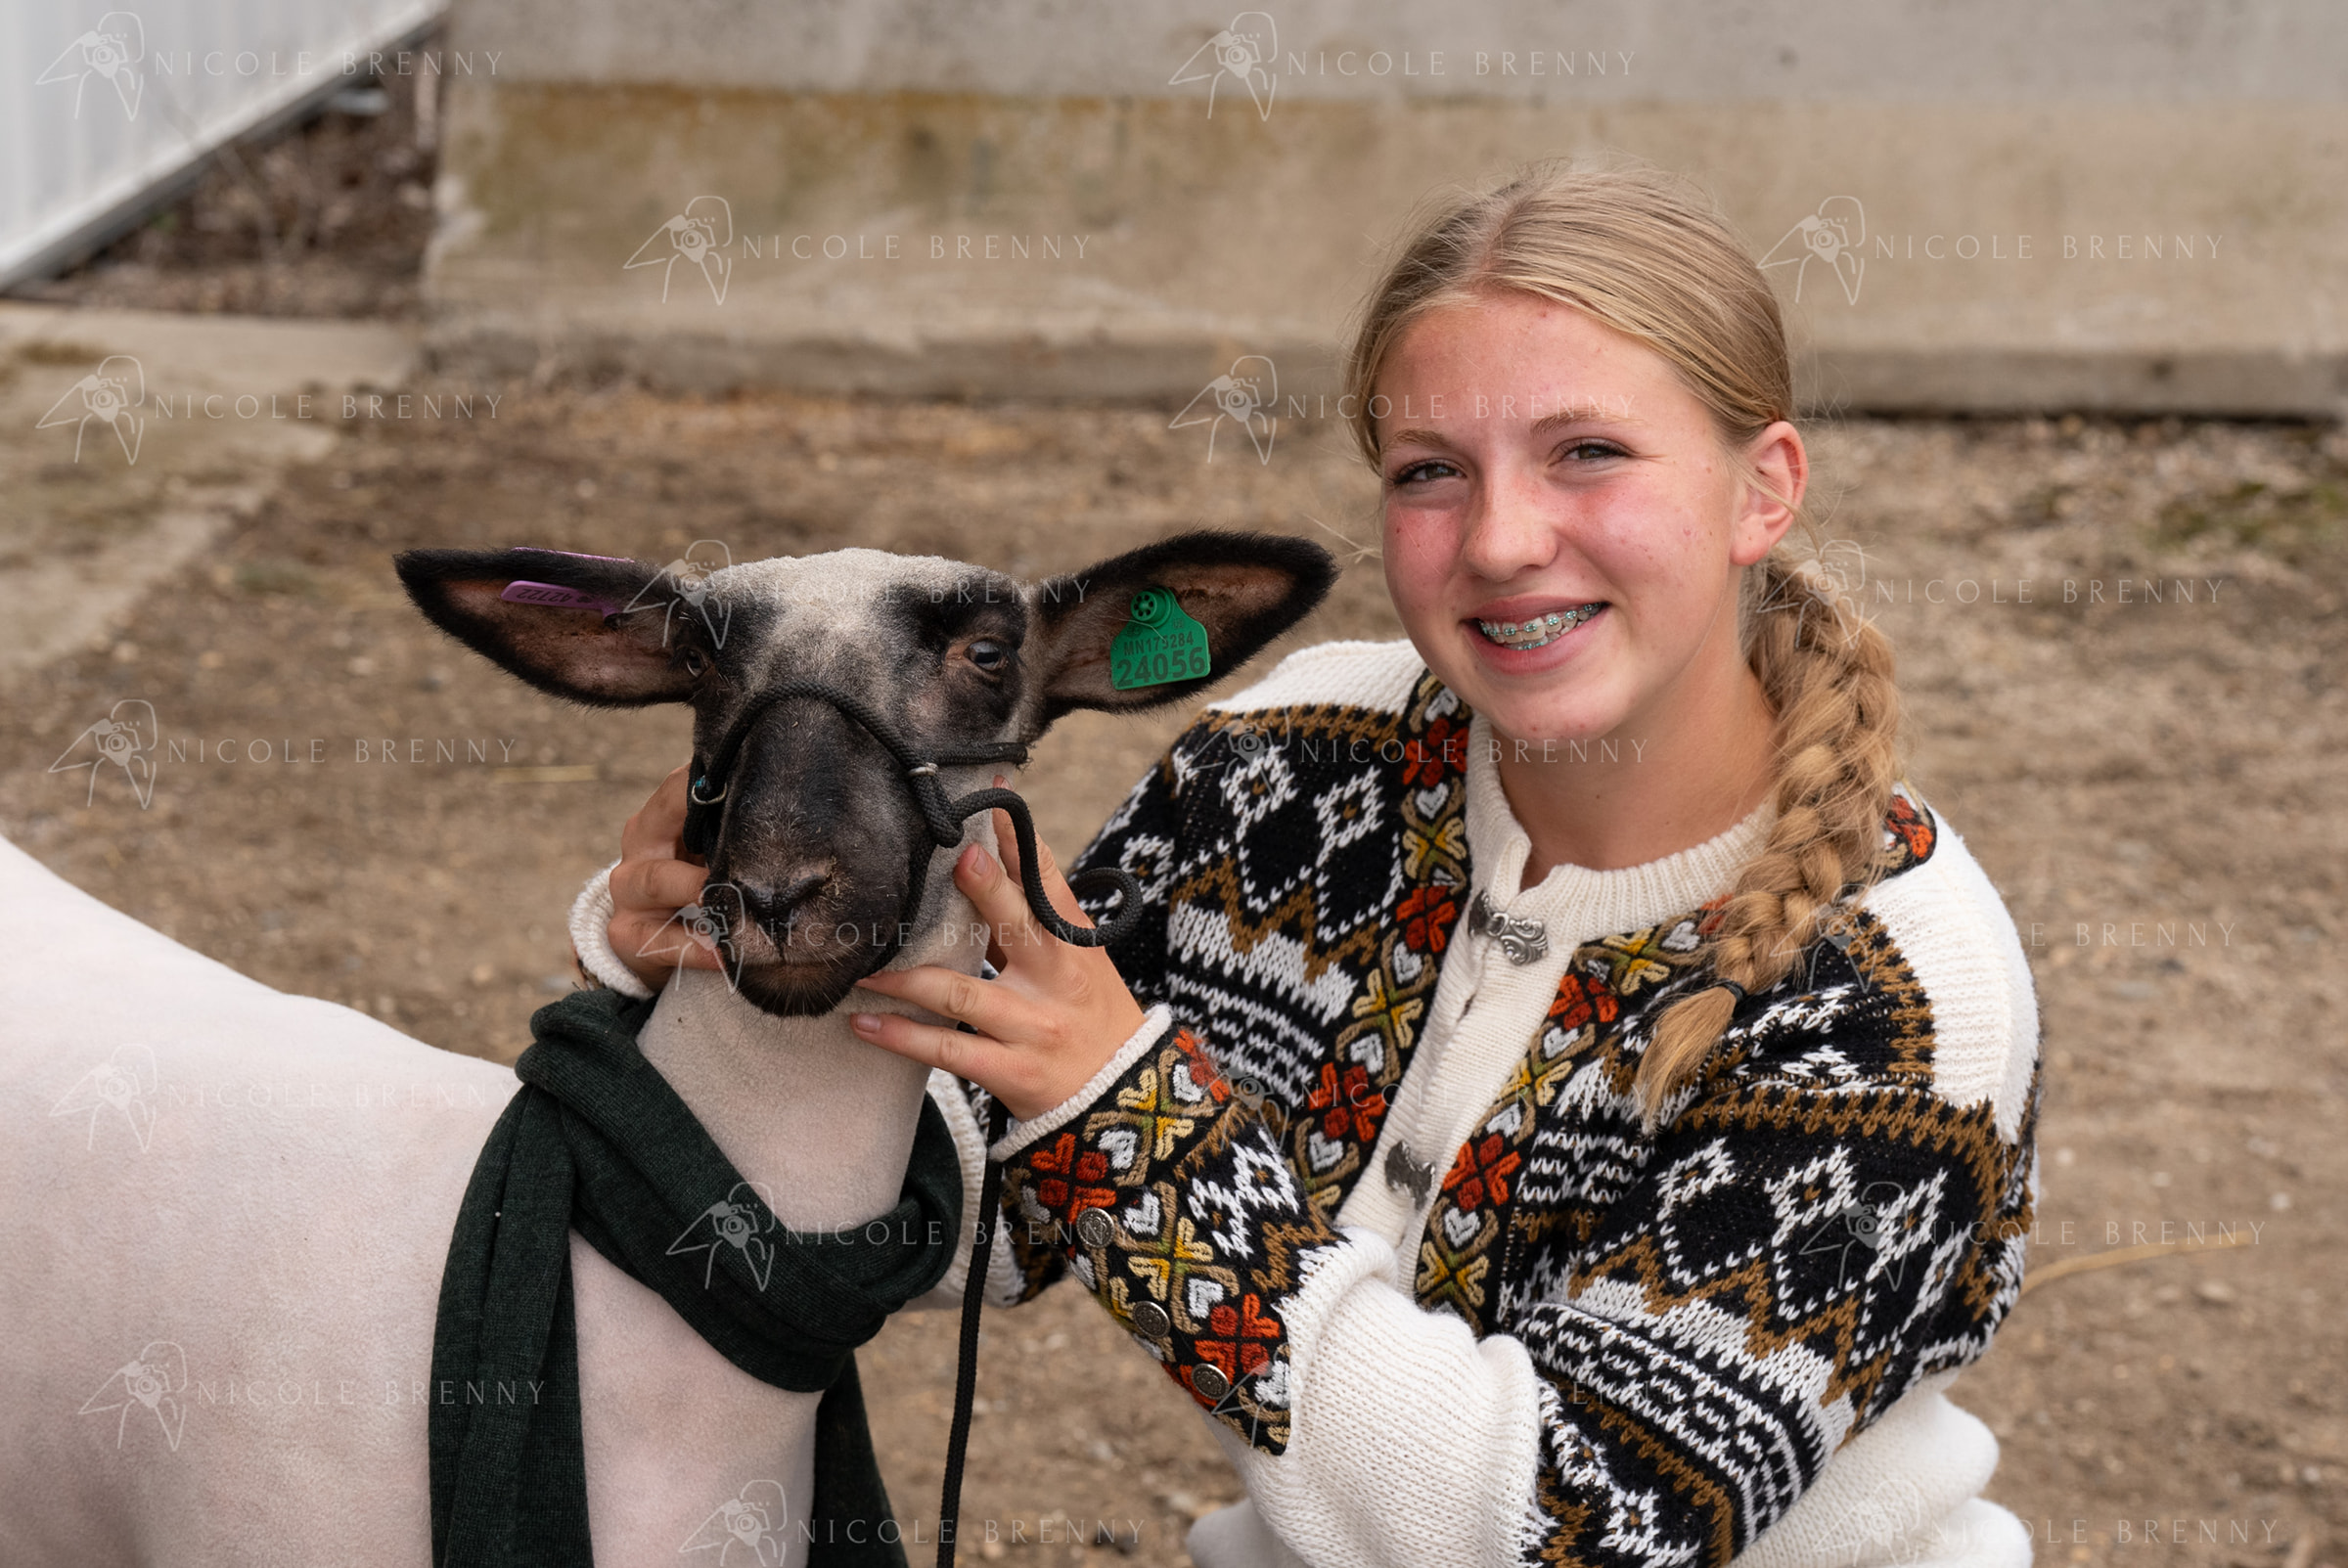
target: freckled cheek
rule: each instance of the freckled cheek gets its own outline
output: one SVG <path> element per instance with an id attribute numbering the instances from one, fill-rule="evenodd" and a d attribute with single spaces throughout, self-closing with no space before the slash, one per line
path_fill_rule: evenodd
<path id="1" fill-rule="evenodd" d="M 1381 528 L 1381 547 L 1396 601 L 1429 599 L 1456 568 L 1459 542 L 1457 530 L 1447 523 L 1419 515 L 1389 513 Z"/>
<path id="2" fill-rule="evenodd" d="M 1651 502 L 1606 515 L 1581 535 L 1586 557 L 1620 589 L 1648 600 L 1684 596 L 1709 579 L 1708 567 L 1718 545 L 1701 524 L 1674 506 L 1678 518 L 1656 516 L 1663 503 Z"/>
<path id="3" fill-rule="evenodd" d="M 1660 548 L 1649 530 L 1611 521 L 1581 531 L 1576 541 L 1578 552 L 1615 591 L 1630 592 L 1652 587 L 1659 573 L 1667 569 L 1670 551 Z"/>

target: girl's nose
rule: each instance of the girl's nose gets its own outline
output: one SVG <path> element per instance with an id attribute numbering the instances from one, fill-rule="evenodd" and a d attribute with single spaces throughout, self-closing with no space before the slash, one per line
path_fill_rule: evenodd
<path id="1" fill-rule="evenodd" d="M 1545 505 L 1538 481 L 1503 471 L 1490 474 L 1479 487 L 1462 543 L 1461 562 L 1476 576 L 1493 581 L 1505 581 L 1526 571 L 1546 567 L 1556 557 L 1559 544 L 1559 522 Z"/>

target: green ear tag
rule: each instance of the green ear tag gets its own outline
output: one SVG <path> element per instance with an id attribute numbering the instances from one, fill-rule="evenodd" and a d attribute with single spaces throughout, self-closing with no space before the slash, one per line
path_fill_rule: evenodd
<path id="1" fill-rule="evenodd" d="M 1206 629 L 1181 609 L 1173 591 L 1152 585 L 1137 592 L 1131 601 L 1128 623 L 1115 635 L 1110 649 L 1112 688 L 1122 691 L 1203 678 L 1212 673 Z"/>

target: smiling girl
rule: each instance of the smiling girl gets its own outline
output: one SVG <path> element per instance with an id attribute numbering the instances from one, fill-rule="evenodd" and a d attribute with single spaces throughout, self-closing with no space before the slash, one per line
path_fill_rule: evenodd
<path id="1" fill-rule="evenodd" d="M 984 1086 L 1007 1106 L 1007 1300 L 1072 1275 L 1206 1411 L 1249 1497 L 1196 1525 L 1189 1546 L 1200 1564 L 1722 1564 L 2028 1563 L 2028 1532 L 1979 1494 L 1998 1458 L 1991 1432 L 1945 1396 L 2017 1297 L 2035 1185 L 2037 1013 L 2020 945 L 1992 886 L 1949 827 L 1899 783 L 1891 651 L 1881 635 L 1784 550 L 1809 478 L 1779 309 L 1747 251 L 1705 203 L 1656 174 L 1541 168 L 1430 215 L 1375 291 L 1347 364 L 1359 446 L 1382 481 L 1384 574 L 1409 641 L 1307 649 L 1253 689 L 1210 705 L 1116 812 L 1080 863 L 1123 867 L 1146 890 L 1145 919 L 1106 953 L 1062 945 L 1034 924 L 1007 869 L 972 847 L 956 881 L 1007 939 L 988 981 L 925 967 L 873 974 L 865 986 L 969 1024 L 975 1034 L 861 1014 L 864 1038 Z M 673 787 L 633 824 L 610 934 L 626 954 L 698 891 L 699 869 L 675 860 Z M 594 941 L 607 980 L 636 985 Z M 972 1137 L 970 1103 L 942 1098 Z"/>

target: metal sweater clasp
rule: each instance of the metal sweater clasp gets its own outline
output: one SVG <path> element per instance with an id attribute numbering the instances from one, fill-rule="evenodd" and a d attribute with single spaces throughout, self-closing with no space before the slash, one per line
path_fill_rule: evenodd
<path id="1" fill-rule="evenodd" d="M 1545 926 L 1541 922 L 1506 916 L 1493 906 L 1483 891 L 1477 891 L 1469 915 L 1476 930 L 1499 941 L 1510 963 L 1520 966 L 1538 962 L 1549 953 L 1549 942 Z"/>

